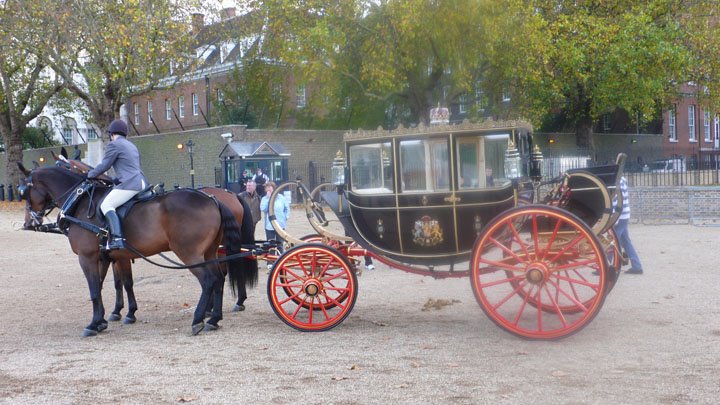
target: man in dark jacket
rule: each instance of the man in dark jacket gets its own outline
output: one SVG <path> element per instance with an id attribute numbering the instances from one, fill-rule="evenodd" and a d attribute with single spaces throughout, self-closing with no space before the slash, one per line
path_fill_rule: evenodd
<path id="1" fill-rule="evenodd" d="M 250 208 L 254 226 L 253 231 L 261 218 L 260 203 L 261 202 L 259 194 L 256 191 L 256 185 L 253 180 L 249 180 L 246 184 L 246 190 L 240 193 L 239 196 L 241 198 L 247 203 Z"/>
<path id="2" fill-rule="evenodd" d="M 120 222 L 115 209 L 129 200 L 145 188 L 149 184 L 141 169 L 139 152 L 136 146 L 126 139 L 128 130 L 127 125 L 122 119 L 116 119 L 110 124 L 108 131 L 111 141 L 107 144 L 104 157 L 101 163 L 88 173 L 88 178 L 92 179 L 104 173 L 112 167 L 119 181 L 118 185 L 114 186 L 103 201 L 100 207 L 107 221 L 110 233 L 106 250 L 125 249 L 123 235 Z"/>

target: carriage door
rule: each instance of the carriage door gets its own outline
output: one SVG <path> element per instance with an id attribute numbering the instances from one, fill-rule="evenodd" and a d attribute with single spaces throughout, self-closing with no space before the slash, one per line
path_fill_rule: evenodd
<path id="1" fill-rule="evenodd" d="M 434 255 L 456 251 L 453 205 L 452 179 L 450 171 L 449 140 L 448 136 L 421 139 L 404 139 L 399 142 L 400 166 L 400 192 L 398 196 L 398 218 L 403 252 L 420 256 L 424 254 Z"/>

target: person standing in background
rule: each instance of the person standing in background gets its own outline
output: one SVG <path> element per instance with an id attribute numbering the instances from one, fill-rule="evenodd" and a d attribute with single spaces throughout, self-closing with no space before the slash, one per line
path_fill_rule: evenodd
<path id="1" fill-rule="evenodd" d="M 643 268 L 638 255 L 631 241 L 628 228 L 630 216 L 630 205 L 627 179 L 623 176 L 620 181 L 620 192 L 622 200 L 622 212 L 617 222 L 614 226 L 615 231 L 621 247 L 626 254 L 627 254 L 631 264 L 631 268 L 624 272 L 628 274 L 643 274 Z M 615 211 L 616 204 L 612 205 Z"/>
<path id="2" fill-rule="evenodd" d="M 238 194 L 239 198 L 243 199 L 247 203 L 250 208 L 250 212 L 252 216 L 254 225 L 253 229 L 253 233 L 256 228 L 256 224 L 260 221 L 261 217 L 260 202 L 261 202 L 259 194 L 256 191 L 256 185 L 254 181 L 250 180 L 246 183 L 246 190 Z"/>
<path id="3" fill-rule="evenodd" d="M 267 241 L 274 240 L 280 242 L 278 245 L 278 253 L 282 253 L 284 250 L 282 245 L 283 239 L 278 235 L 273 226 L 269 217 L 269 201 L 275 187 L 275 183 L 270 181 L 265 184 L 266 191 L 266 195 L 261 198 L 260 209 L 265 216 L 264 223 Z M 282 230 L 287 229 L 287 220 L 289 219 L 290 209 L 289 203 L 282 193 L 278 193 L 274 202 L 274 211 L 275 219 Z M 268 268 L 272 269 L 272 264 L 268 264 Z"/>

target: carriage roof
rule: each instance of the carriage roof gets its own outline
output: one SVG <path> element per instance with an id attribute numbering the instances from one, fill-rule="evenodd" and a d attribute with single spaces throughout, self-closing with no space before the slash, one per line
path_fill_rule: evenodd
<path id="1" fill-rule="evenodd" d="M 422 123 L 415 127 L 406 128 L 401 126 L 393 130 L 386 130 L 379 128 L 376 130 L 364 130 L 350 131 L 345 133 L 343 138 L 345 142 L 351 142 L 357 140 L 394 137 L 415 137 L 419 135 L 427 136 L 440 135 L 451 133 L 486 133 L 490 134 L 495 132 L 513 130 L 518 130 L 526 132 L 533 132 L 533 127 L 529 122 L 522 120 L 490 120 L 476 123 L 465 121 L 459 124 L 449 125 L 451 124 L 426 126 Z"/>

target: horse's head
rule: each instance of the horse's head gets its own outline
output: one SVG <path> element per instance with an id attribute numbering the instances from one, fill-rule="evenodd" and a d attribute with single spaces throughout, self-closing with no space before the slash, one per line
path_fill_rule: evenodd
<path id="1" fill-rule="evenodd" d="M 24 229 L 35 229 L 43 223 L 43 218 L 49 214 L 53 209 L 62 205 L 64 198 L 68 196 L 68 193 L 74 189 L 74 185 L 76 185 L 83 181 L 82 176 L 69 171 L 65 176 L 54 167 L 42 167 L 30 171 L 25 168 L 22 163 L 18 163 L 18 167 L 26 177 L 18 187 L 18 192 L 22 199 L 26 201 L 26 210 L 24 224 Z"/>
<path id="2" fill-rule="evenodd" d="M 42 224 L 44 218 L 54 206 L 52 198 L 47 190 L 44 190 L 40 187 L 34 187 L 32 176 L 34 172 L 27 170 L 21 163 L 17 163 L 19 168 L 27 177 L 21 181 L 18 189 L 21 199 L 26 201 L 26 208 L 23 229 L 34 229 Z"/>

